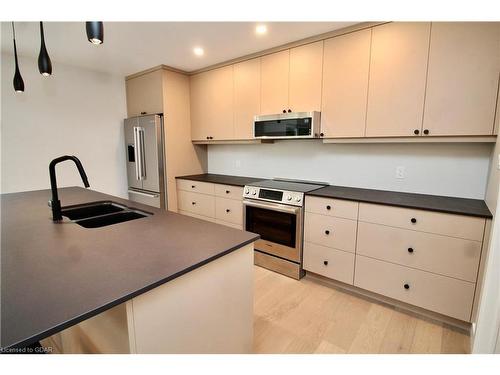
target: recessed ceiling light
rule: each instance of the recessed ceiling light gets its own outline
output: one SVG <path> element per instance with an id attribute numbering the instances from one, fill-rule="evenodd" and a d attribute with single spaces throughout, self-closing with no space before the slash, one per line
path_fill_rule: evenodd
<path id="1" fill-rule="evenodd" d="M 204 52 L 203 48 L 199 47 L 195 47 L 193 50 L 194 54 L 198 56 L 202 56 L 204 53 Z"/>
<path id="2" fill-rule="evenodd" d="M 266 34 L 267 32 L 267 26 L 262 24 L 261 25 L 257 25 L 255 29 L 256 34 L 261 35 Z"/>

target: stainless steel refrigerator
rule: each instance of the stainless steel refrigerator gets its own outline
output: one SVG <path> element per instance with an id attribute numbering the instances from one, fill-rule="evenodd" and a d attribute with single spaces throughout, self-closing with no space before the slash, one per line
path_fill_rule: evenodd
<path id="1" fill-rule="evenodd" d="M 164 167 L 164 150 L 163 117 L 160 115 L 147 115 L 143 116 L 133 117 L 124 120 L 124 126 L 126 153 L 127 161 L 128 191 L 129 199 L 138 202 L 160 208 L 166 208 L 166 189 Z"/>

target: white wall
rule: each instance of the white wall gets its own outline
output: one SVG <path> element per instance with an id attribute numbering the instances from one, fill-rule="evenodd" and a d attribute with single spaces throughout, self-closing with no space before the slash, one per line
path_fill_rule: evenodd
<path id="1" fill-rule="evenodd" d="M 279 177 L 323 181 L 337 185 L 451 196 L 484 199 L 491 151 L 493 146 L 488 144 L 323 144 L 320 140 L 296 141 L 279 141 L 273 144 L 235 145 L 208 145 L 208 173 L 227 174 L 268 178 Z M 396 169 L 399 165 L 405 167 L 406 175 L 404 179 L 396 179 Z"/>
<path id="2" fill-rule="evenodd" d="M 49 162 L 56 157 L 67 154 L 77 156 L 81 161 L 86 171 L 92 189 L 111 194 L 126 197 L 127 182 L 125 164 L 125 152 L 123 144 L 123 120 L 126 116 L 125 83 L 123 77 L 116 76 L 64 65 L 53 61 L 53 75 L 47 78 L 40 76 L 36 60 L 25 58 L 20 58 L 20 68 L 25 84 L 25 92 L 21 94 L 14 93 L 12 81 L 14 70 L 13 56 L 2 54 L 1 81 L 1 173 L 2 177 L 1 192 L 12 192 L 50 188 L 48 169 Z M 58 165 L 57 174 L 59 186 L 83 185 L 73 162 L 68 161 Z"/>

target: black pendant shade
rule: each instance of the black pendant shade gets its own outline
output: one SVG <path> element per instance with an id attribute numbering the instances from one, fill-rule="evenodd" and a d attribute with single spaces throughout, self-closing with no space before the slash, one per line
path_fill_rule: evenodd
<path id="1" fill-rule="evenodd" d="M 15 59 L 15 72 L 13 80 L 13 85 L 16 92 L 24 92 L 24 82 L 20 73 L 18 61 L 17 51 L 16 44 L 15 35 L 14 22 L 12 22 L 13 34 L 14 53 Z"/>
<path id="2" fill-rule="evenodd" d="M 38 59 L 38 66 L 40 74 L 44 76 L 50 76 L 52 73 L 52 66 L 50 58 L 47 51 L 44 38 L 44 33 L 43 24 L 44 23 L 40 22 L 40 32 L 41 44 L 40 51 Z"/>
<path id="3" fill-rule="evenodd" d="M 93 44 L 102 44 L 104 40 L 104 37 L 103 22 L 97 21 L 89 21 L 91 22 L 86 22 L 86 31 L 88 40 Z"/>

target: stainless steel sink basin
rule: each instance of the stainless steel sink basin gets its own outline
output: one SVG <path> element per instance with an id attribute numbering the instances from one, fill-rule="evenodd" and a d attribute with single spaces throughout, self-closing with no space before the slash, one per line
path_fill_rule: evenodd
<path id="1" fill-rule="evenodd" d="M 147 212 L 125 206 L 112 201 L 99 201 L 89 203 L 64 207 L 62 209 L 62 216 L 66 217 L 75 223 L 86 228 L 96 228 L 111 225 L 142 218 L 152 215 L 153 214 Z"/>

